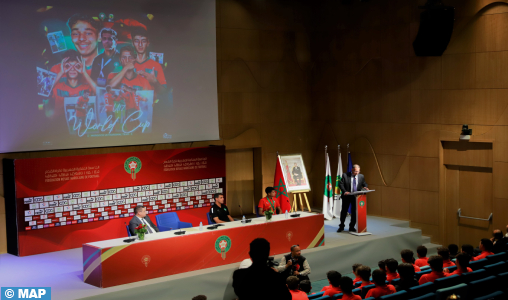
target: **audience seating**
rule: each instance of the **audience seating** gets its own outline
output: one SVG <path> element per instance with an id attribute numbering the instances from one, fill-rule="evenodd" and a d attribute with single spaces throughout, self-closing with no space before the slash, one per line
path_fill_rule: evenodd
<path id="1" fill-rule="evenodd" d="M 132 236 L 128 225 L 126 225 L 127 233 L 128 233 L 128 237 L 131 237 Z"/>
<path id="2" fill-rule="evenodd" d="M 488 265 L 487 264 L 484 268 L 488 274 L 489 276 L 491 275 L 495 275 L 504 272 L 508 271 L 508 267 L 507 269 L 508 264 L 505 262 L 501 261 L 494 264 Z"/>
<path id="3" fill-rule="evenodd" d="M 415 277 L 418 281 L 422 275 L 431 273 L 433 271 L 430 268 L 419 272 L 417 272 L 415 273 Z"/>
<path id="4" fill-rule="evenodd" d="M 447 268 L 451 274 L 453 272 L 457 269 L 457 266 L 450 266 L 452 267 L 447 267 Z"/>
<path id="5" fill-rule="evenodd" d="M 435 293 L 429 293 L 424 295 L 423 295 L 419 297 L 413 298 L 408 299 L 410 300 L 435 300 L 436 296 Z"/>
<path id="6" fill-rule="evenodd" d="M 360 281 L 354 284 L 354 286 L 355 288 L 360 286 L 362 282 L 363 281 Z"/>
<path id="7" fill-rule="evenodd" d="M 328 296 L 324 296 L 317 298 L 312 298 L 315 300 L 332 300 L 332 299 L 331 297 L 327 295 Z"/>
<path id="8" fill-rule="evenodd" d="M 399 300 L 406 300 L 407 298 L 407 292 L 405 291 L 400 291 L 389 295 L 381 296 L 379 299 Z"/>
<path id="9" fill-rule="evenodd" d="M 450 287 L 436 290 L 436 300 L 445 300 L 448 296 L 453 294 L 457 295 L 461 297 L 461 299 L 465 299 L 468 294 L 468 285 L 463 283 Z"/>
<path id="10" fill-rule="evenodd" d="M 504 252 L 501 252 L 496 254 L 488 256 L 485 258 L 491 263 L 495 263 L 508 260 L 508 253 Z"/>
<path id="11" fill-rule="evenodd" d="M 488 273 L 484 270 L 486 269 L 480 269 L 472 272 L 462 274 L 463 282 L 467 284 L 473 281 L 477 280 L 482 279 L 488 276 Z"/>
<path id="12" fill-rule="evenodd" d="M 508 281 L 508 272 L 503 272 L 505 273 L 496 274 L 497 280 L 498 281 L 497 286 L 501 287 L 501 288 L 505 286 Z"/>
<path id="13" fill-rule="evenodd" d="M 393 279 L 391 283 L 393 285 L 399 284 L 398 283 L 400 280 L 400 278 L 395 278 L 397 279 Z"/>
<path id="14" fill-rule="evenodd" d="M 364 286 L 361 290 L 361 296 L 363 300 L 366 296 L 368 291 L 376 286 L 374 285 L 376 284 L 372 284 L 370 285 Z"/>
<path id="15" fill-rule="evenodd" d="M 208 224 L 209 225 L 215 224 L 215 221 L 212 220 L 210 216 L 210 215 L 209 211 L 206 215 L 207 216 Z"/>
<path id="16" fill-rule="evenodd" d="M 431 268 L 429 267 L 431 266 L 427 265 L 419 268 L 421 269 L 419 270 L 423 271 Z"/>
<path id="17" fill-rule="evenodd" d="M 437 279 L 434 281 L 435 287 L 436 290 L 445 288 L 457 285 L 464 282 L 463 281 L 462 278 L 458 275 L 454 275 L 450 276 Z"/>
<path id="18" fill-rule="evenodd" d="M 320 293 L 311 294 L 313 295 L 308 295 L 308 298 L 311 299 L 315 299 L 320 297 L 324 295 L 324 292 L 318 292 Z"/>
<path id="19" fill-rule="evenodd" d="M 469 288 L 470 299 L 471 298 L 475 298 L 487 295 L 489 293 L 496 290 L 496 277 L 494 276 L 490 276 L 479 280 L 473 281 L 468 284 Z"/>
<path id="20" fill-rule="evenodd" d="M 363 300 L 375 300 L 375 298 L 374 297 L 370 297 L 365 299 Z"/>
<path id="21" fill-rule="evenodd" d="M 192 227 L 192 224 L 187 222 L 181 222 L 176 212 L 167 212 L 169 213 L 165 213 L 157 215 L 156 218 L 157 225 L 158 227 L 161 232 L 166 231 L 184 228 L 188 228 Z"/>
<path id="22" fill-rule="evenodd" d="M 428 282 L 421 285 L 409 288 L 409 290 L 407 290 L 410 298 L 415 298 L 426 294 L 435 292 L 435 287 L 434 283 L 430 282 Z"/>
<path id="23" fill-rule="evenodd" d="M 497 291 L 490 294 L 480 297 L 475 298 L 472 300 L 505 300 L 507 297 L 506 293 L 505 293 L 501 291 Z"/>
<path id="24" fill-rule="evenodd" d="M 489 264 L 489 261 L 485 258 L 477 261 L 471 261 L 469 265 L 471 269 L 475 270 L 482 269 L 485 265 Z"/>
<path id="25" fill-rule="evenodd" d="M 352 293 L 356 295 L 360 295 L 361 297 L 362 290 L 358 288 L 355 289 L 354 290 L 353 288 Z"/>

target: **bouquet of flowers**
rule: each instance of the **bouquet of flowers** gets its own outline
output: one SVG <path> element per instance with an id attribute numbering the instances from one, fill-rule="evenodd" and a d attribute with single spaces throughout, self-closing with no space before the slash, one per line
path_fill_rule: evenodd
<path id="1" fill-rule="evenodd" d="M 146 226 L 147 225 L 141 224 L 139 226 L 134 229 L 136 230 L 134 230 L 140 240 L 144 240 L 144 237 L 147 232 Z"/>
<path id="2" fill-rule="evenodd" d="M 267 221 L 270 221 L 274 212 L 273 212 L 272 208 L 267 209 L 269 210 L 264 211 L 265 216 Z"/>

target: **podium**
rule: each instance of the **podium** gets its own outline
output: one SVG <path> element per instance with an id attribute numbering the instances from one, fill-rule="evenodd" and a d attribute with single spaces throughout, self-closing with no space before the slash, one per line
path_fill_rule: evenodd
<path id="1" fill-rule="evenodd" d="M 367 232 L 367 199 L 366 194 L 370 193 L 376 190 L 363 190 L 359 191 L 348 194 L 356 196 L 356 216 L 357 228 L 357 232 L 349 232 L 354 235 L 359 236 L 371 235 L 371 233 Z"/>

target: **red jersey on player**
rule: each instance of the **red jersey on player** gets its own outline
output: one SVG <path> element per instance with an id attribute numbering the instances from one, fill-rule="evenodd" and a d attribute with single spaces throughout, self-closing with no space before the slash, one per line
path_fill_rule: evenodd
<path id="1" fill-rule="evenodd" d="M 161 65 L 153 60 L 148 58 L 148 59 L 141 63 L 135 62 L 134 66 L 135 66 L 136 71 L 144 71 L 148 73 L 150 73 L 154 72 L 159 84 L 164 85 L 166 85 L 166 79 Z M 153 87 L 149 89 L 153 91 Z"/>
<path id="2" fill-rule="evenodd" d="M 129 80 L 124 76 L 122 79 L 119 87 L 121 88 L 124 84 L 125 85 L 135 88 L 137 90 L 153 90 L 153 88 L 150 84 L 147 79 L 141 76 L 136 74 L 133 79 Z M 108 76 L 108 82 L 115 77 L 118 73 L 110 73 Z"/>
<path id="3" fill-rule="evenodd" d="M 135 97 L 133 93 L 129 92 L 125 92 L 125 93 L 120 94 L 119 99 L 124 99 L 126 107 L 127 110 L 136 108 Z"/>
<path id="4" fill-rule="evenodd" d="M 113 112 L 114 106 L 114 96 L 110 93 L 105 93 L 104 96 L 106 112 Z"/>
<path id="5" fill-rule="evenodd" d="M 88 105 L 87 105 L 89 101 L 89 98 L 85 99 L 82 95 L 80 98 L 79 96 L 76 106 L 76 117 L 85 117 L 87 113 L 87 111 L 86 110 Z"/>
<path id="6" fill-rule="evenodd" d="M 65 80 L 61 82 L 56 83 L 54 87 L 52 96 L 55 102 L 54 113 L 55 117 L 60 115 L 64 113 L 64 97 L 69 97 L 82 96 L 84 90 L 91 90 L 91 87 L 87 84 L 81 84 L 75 87 L 72 87 L 67 84 Z"/>

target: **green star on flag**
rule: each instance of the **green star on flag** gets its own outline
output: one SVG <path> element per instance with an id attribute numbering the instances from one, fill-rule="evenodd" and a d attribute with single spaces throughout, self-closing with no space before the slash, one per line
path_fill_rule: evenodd
<path id="1" fill-rule="evenodd" d="M 281 195 L 288 197 L 286 186 L 282 180 L 282 178 L 279 179 L 279 183 L 276 187 L 275 185 L 274 188 L 276 191 L 277 192 L 276 197 L 277 199 Z M 283 190 L 280 190 L 281 189 Z"/>

